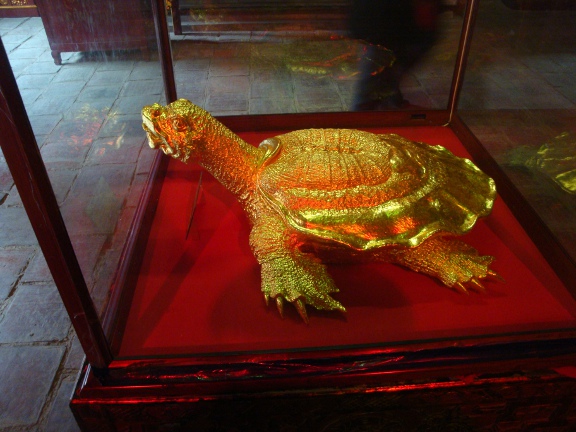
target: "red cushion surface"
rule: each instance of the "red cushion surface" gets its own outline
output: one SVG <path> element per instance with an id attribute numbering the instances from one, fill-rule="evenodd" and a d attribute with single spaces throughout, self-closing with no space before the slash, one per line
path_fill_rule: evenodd
<path id="1" fill-rule="evenodd" d="M 491 216 L 478 222 L 474 229 L 463 239 L 484 254 L 496 256 L 493 269 L 503 276 L 507 282 L 486 282 L 487 293 L 466 295 L 454 292 L 429 277 L 386 263 L 330 266 L 329 270 L 341 291 L 334 296 L 348 309 L 347 313 L 319 312 L 309 307 L 310 325 L 305 325 L 291 306 L 285 307 L 285 318 L 281 319 L 274 305 L 266 306 L 260 290 L 260 269 L 248 245 L 249 226 L 246 217 L 234 197 L 207 173 L 203 174 L 203 183 L 190 233 L 186 240 L 189 216 L 201 168 L 172 160 L 166 177 L 119 353 L 121 357 L 302 349 L 418 341 L 561 328 L 575 325 L 576 308 L 571 298 L 501 199 L 497 200 Z M 459 156 L 470 157 L 451 129 L 440 127 L 371 129 L 376 133 L 394 132 L 413 140 L 443 145 Z M 264 139 L 280 133 L 259 132 L 243 134 L 245 140 L 256 145 Z"/>

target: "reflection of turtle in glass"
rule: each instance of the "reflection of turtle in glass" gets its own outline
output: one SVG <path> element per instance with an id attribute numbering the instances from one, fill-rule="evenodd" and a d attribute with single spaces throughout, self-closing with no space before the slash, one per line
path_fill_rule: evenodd
<path id="1" fill-rule="evenodd" d="M 559 135 L 550 139 L 537 149 L 532 147 L 524 146 L 519 146 L 508 153 L 506 162 L 511 166 L 518 166 L 527 168 L 542 173 L 552 180 L 566 192 L 572 194 L 576 194 L 576 133 L 570 132 L 564 132 Z"/>
<path id="2" fill-rule="evenodd" d="M 397 135 L 380 135 L 349 129 L 313 129 L 296 131 L 265 140 L 257 148 L 245 142 L 202 109 L 185 100 L 179 100 L 165 107 L 156 104 L 143 108 L 143 126 L 148 135 L 150 146 L 183 161 L 196 159 L 238 198 L 253 226 L 250 237 L 250 244 L 262 269 L 262 289 L 267 303 L 271 297 L 282 314 L 284 301 L 291 302 L 306 321 L 306 304 L 322 309 L 345 309 L 329 295 L 338 291 L 322 262 L 378 260 L 396 264 L 433 276 L 446 285 L 463 291 L 484 289 L 480 280 L 496 274 L 488 268 L 493 257 L 479 255 L 473 247 L 448 237 L 468 232 L 479 217 L 489 215 L 496 193 L 494 182 L 468 160 L 456 157 L 443 147 L 409 141 Z"/>

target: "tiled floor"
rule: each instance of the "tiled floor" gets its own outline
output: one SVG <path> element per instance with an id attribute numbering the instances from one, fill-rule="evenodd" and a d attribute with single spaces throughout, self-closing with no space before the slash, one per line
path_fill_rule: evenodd
<path id="1" fill-rule="evenodd" d="M 101 309 L 106 301 L 111 278 L 154 153 L 146 148 L 138 114 L 143 105 L 163 100 L 160 70 L 157 60 L 145 61 L 138 52 L 96 53 L 64 53 L 61 67 L 53 63 L 41 19 L 0 19 L 0 35 L 5 46 L 67 226 L 96 305 Z M 84 357 L 31 229 L 4 160 L 0 154 L 0 378 L 0 431 L 77 431 L 67 403 Z M 350 108 L 357 76 L 359 45 L 343 38 L 330 39 L 323 33 L 283 31 L 275 33 L 218 33 L 206 38 L 174 37 L 174 60 L 179 96 L 188 98 L 216 114 L 339 111 Z M 476 133 L 491 144 L 504 142 L 509 148 L 524 143 L 535 146 L 539 142 L 524 132 L 527 120 L 514 112 L 534 103 L 535 94 L 542 110 L 561 110 L 565 119 L 548 126 L 548 135 L 534 123 L 529 130 L 541 138 L 565 129 L 574 118 L 576 95 L 572 77 L 576 75 L 576 55 L 571 37 L 555 40 L 557 50 L 550 52 L 530 39 L 531 51 L 524 51 L 516 36 L 543 16 L 512 11 L 488 0 L 489 19 L 480 15 L 482 32 L 489 37 L 472 57 L 468 75 L 470 85 L 463 94 L 463 107 Z M 403 79 L 403 94 L 412 104 L 435 109 L 446 105 L 461 19 L 448 12 L 442 16 L 443 35 L 426 60 Z M 478 108 L 508 108 L 507 116 L 480 113 Z"/>

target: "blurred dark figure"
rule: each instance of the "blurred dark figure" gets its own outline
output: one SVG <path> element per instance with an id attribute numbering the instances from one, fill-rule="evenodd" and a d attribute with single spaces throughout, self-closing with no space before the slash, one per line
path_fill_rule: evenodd
<path id="1" fill-rule="evenodd" d="M 361 76 L 352 109 L 359 111 L 368 110 L 381 110 L 398 108 L 409 104 L 403 98 L 399 85 L 401 78 L 435 43 L 437 36 L 437 24 L 442 0 L 353 0 L 350 24 L 352 37 L 366 42 L 360 66 Z"/>

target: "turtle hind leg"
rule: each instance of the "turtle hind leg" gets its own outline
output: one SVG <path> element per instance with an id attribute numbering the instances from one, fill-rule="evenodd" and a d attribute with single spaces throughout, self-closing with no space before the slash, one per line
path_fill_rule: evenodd
<path id="1" fill-rule="evenodd" d="M 427 240 L 417 247 L 404 250 L 396 253 L 393 262 L 419 272 L 435 277 L 448 287 L 467 293 L 471 290 L 479 292 L 485 291 L 482 281 L 488 278 L 494 278 L 501 279 L 497 273 L 490 269 L 490 265 L 495 257 L 480 255 L 477 250 L 465 243 L 454 239 L 447 239 L 440 237 L 435 237 Z"/>

